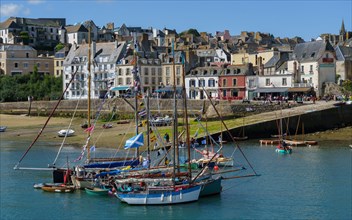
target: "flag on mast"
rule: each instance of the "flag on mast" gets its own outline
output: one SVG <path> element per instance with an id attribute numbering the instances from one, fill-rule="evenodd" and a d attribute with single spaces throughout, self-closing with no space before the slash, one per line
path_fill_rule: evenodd
<path id="1" fill-rule="evenodd" d="M 135 148 L 137 148 L 144 145 L 144 140 L 143 133 L 139 133 L 139 134 L 127 140 L 125 144 L 124 149 Z"/>

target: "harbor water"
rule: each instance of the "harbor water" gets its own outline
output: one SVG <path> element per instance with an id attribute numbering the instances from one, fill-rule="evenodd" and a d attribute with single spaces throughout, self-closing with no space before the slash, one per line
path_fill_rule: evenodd
<path id="1" fill-rule="evenodd" d="M 239 143 L 241 148 L 255 170 L 261 176 L 242 178 L 232 178 L 228 180 L 223 180 L 223 192 L 219 195 L 203 198 L 196 202 L 169 206 L 130 206 L 113 197 L 97 197 L 86 194 L 82 189 L 69 194 L 49 193 L 33 188 L 33 183 L 52 182 L 52 176 L 50 171 L 15 170 L 13 168 L 26 150 L 30 143 L 13 141 L 1 141 L 0 154 L 1 208 L 0 219 L 143 219 L 304 219 L 351 219 L 352 213 L 352 158 L 352 150 L 347 142 L 323 142 L 316 146 L 294 148 L 292 154 L 284 155 L 275 152 L 275 146 L 260 146 L 258 139 Z M 28 167 L 45 167 L 53 161 L 58 150 L 57 144 L 49 143 L 36 143 L 20 165 Z M 62 163 L 66 160 L 73 161 L 80 153 L 81 149 L 68 146 L 63 149 L 60 162 Z M 245 162 L 238 149 L 235 153 L 236 163 L 246 165 L 247 171 L 251 170 Z M 224 147 L 224 155 L 232 154 L 233 147 L 229 144 Z M 103 149 L 107 153 L 111 153 L 113 149 Z"/>

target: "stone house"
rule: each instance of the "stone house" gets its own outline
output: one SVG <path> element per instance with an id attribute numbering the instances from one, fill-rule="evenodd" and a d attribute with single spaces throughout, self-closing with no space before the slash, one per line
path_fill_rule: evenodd
<path id="1" fill-rule="evenodd" d="M 53 66 L 53 58 L 46 56 L 38 56 L 37 51 L 32 47 L 27 45 L 5 44 L 0 44 L 0 75 L 5 75 L 28 74 L 33 73 L 35 65 L 37 68 L 39 74 L 53 74 L 54 69 Z"/>

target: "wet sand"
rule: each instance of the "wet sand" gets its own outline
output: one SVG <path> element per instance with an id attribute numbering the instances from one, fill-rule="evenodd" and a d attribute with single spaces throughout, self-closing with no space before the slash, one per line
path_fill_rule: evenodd
<path id="1" fill-rule="evenodd" d="M 0 114 L 0 126 L 7 126 L 6 132 L 0 132 L 0 140 L 11 140 L 32 141 L 35 139 L 48 118 L 49 117 L 42 117 L 19 115 L 10 115 Z M 116 122 L 112 123 L 113 127 L 108 129 L 102 129 L 103 122 L 97 122 L 94 131 L 94 135 L 90 138 L 91 143 L 99 143 L 99 146 L 104 147 L 117 147 L 124 143 L 127 138 L 132 136 L 135 132 L 134 121 L 127 124 L 117 124 Z M 62 129 L 67 129 L 69 124 L 71 123 L 71 118 L 66 118 L 52 117 L 43 131 L 38 140 L 42 142 L 62 142 L 63 138 L 58 136 L 57 132 Z M 81 128 L 81 124 L 85 121 L 81 118 L 73 118 L 71 127 L 75 132 L 74 136 L 67 137 L 65 143 L 79 146 L 84 144 L 87 137 L 88 133 L 84 131 L 86 129 Z"/>
<path id="2" fill-rule="evenodd" d="M 29 117 L 24 115 L 10 115 L 0 114 L 0 126 L 7 126 L 6 132 L 0 132 L 0 140 L 11 140 L 32 141 L 35 139 L 48 118 L 46 117 L 41 117 L 33 116 Z M 102 129 L 103 122 L 98 122 L 91 138 L 91 143 L 97 143 L 102 147 L 117 147 L 123 145 L 127 139 L 135 134 L 135 124 L 132 120 L 130 123 L 124 124 L 117 124 L 117 122 L 112 122 L 113 127 L 108 129 Z M 350 141 L 352 144 L 352 126 L 339 129 L 307 134 L 303 137 L 299 135 L 295 138 L 300 139 L 320 141 Z M 56 142 L 61 143 L 64 138 L 58 137 L 57 132 L 62 129 L 66 129 L 71 122 L 71 118 L 66 118 L 52 117 L 50 120 L 38 140 L 44 142 Z M 75 135 L 66 139 L 65 143 L 80 146 L 84 144 L 88 133 L 80 126 L 85 121 L 81 118 L 76 118 L 72 120 L 71 129 L 75 130 Z M 139 131 L 145 131 L 145 127 L 139 127 Z"/>

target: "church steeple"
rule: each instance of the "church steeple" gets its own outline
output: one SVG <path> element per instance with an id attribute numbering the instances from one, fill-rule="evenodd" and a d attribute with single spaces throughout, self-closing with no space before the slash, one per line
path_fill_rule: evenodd
<path id="1" fill-rule="evenodd" d="M 345 27 L 344 24 L 344 20 L 342 20 L 342 23 L 340 31 L 340 35 L 345 35 L 346 33 Z"/>
<path id="2" fill-rule="evenodd" d="M 343 43 L 346 39 L 346 30 L 344 24 L 344 20 L 342 20 L 342 21 L 339 37 L 339 43 Z"/>

